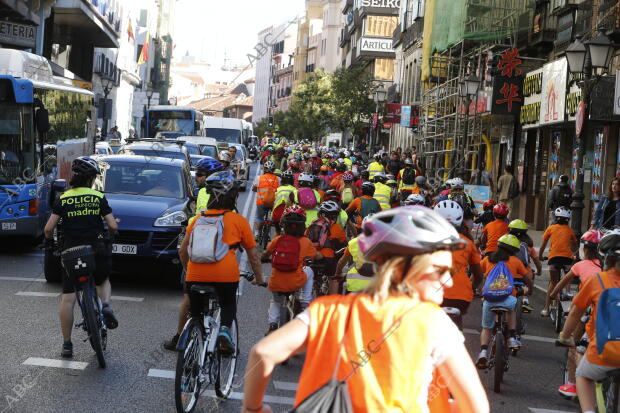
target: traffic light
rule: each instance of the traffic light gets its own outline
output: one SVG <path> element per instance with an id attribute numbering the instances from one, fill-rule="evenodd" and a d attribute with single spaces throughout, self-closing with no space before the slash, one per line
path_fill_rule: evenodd
<path id="1" fill-rule="evenodd" d="M 269 127 L 273 127 L 274 123 L 274 119 L 273 116 L 269 116 L 268 119 L 268 125 Z"/>

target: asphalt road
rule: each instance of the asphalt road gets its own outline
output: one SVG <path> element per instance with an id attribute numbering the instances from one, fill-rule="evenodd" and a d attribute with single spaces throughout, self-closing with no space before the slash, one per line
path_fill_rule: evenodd
<path id="1" fill-rule="evenodd" d="M 61 338 L 57 310 L 61 290 L 59 285 L 45 283 L 43 277 L 41 252 L 33 247 L 14 245 L 3 241 L 4 248 L 0 258 L 0 329 L 3 333 L 0 342 L 0 412 L 61 412 L 87 410 L 101 412 L 174 412 L 174 370 L 176 354 L 162 349 L 162 342 L 173 334 L 182 292 L 155 278 L 145 268 L 113 276 L 113 306 L 120 322 L 120 327 L 110 333 L 107 355 L 108 367 L 104 370 L 98 368 L 94 354 L 81 331 L 75 331 L 73 339 L 75 353 L 71 363 L 62 362 L 60 356 Z M 530 412 L 545 413 L 578 412 L 577 404 L 557 396 L 556 389 L 561 384 L 563 352 L 552 345 L 554 335 L 550 320 L 537 316 L 542 306 L 543 293 L 536 290 L 533 301 L 536 311 L 525 316 L 528 336 L 523 340 L 525 346 L 516 358 L 512 358 L 501 395 L 493 393 L 490 375 L 482 373 L 481 378 L 488 392 L 493 412 Z M 241 353 L 232 398 L 226 401 L 218 401 L 209 390 L 200 399 L 197 412 L 238 412 L 241 405 L 243 376 L 249 348 L 264 335 L 267 328 L 268 291 L 251 285 L 242 280 L 238 313 Z M 279 413 L 291 408 L 303 359 L 299 355 L 286 365 L 277 367 L 265 400 Z M 465 336 L 473 358 L 478 354 L 478 332 L 480 328 L 480 303 L 475 301 L 465 319 Z M 254 197 L 249 187 L 239 198 L 239 209 L 248 218 L 254 214 Z M 539 286 L 546 284 L 544 278 L 536 281 Z M 239 266 L 248 266 L 243 260 Z"/>

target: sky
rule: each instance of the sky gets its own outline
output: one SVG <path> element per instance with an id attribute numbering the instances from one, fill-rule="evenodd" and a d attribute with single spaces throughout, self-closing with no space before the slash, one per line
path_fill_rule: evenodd
<path id="1" fill-rule="evenodd" d="M 191 55 L 213 64 L 222 65 L 226 57 L 229 66 L 249 64 L 248 54 L 254 53 L 253 49 L 258 40 L 258 33 L 264 29 L 272 25 L 276 26 L 303 14 L 304 10 L 304 0 L 178 0 L 176 4 L 174 32 L 174 41 L 175 45 L 174 56 L 175 60 L 186 54 L 188 50 Z"/>

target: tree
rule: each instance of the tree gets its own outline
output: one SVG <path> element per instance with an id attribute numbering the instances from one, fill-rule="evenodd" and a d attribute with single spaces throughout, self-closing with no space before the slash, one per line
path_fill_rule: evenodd
<path id="1" fill-rule="evenodd" d="M 259 121 L 254 128 L 254 134 L 260 138 L 264 136 L 266 132 L 270 131 L 270 128 L 269 128 L 267 119 L 262 119 L 264 120 Z"/>
<path id="2" fill-rule="evenodd" d="M 362 119 L 369 119 L 376 108 L 373 101 L 370 97 L 374 89 L 374 85 L 371 76 L 364 72 L 364 68 L 340 68 L 333 72 L 331 86 L 332 84 L 331 97 L 332 115 L 331 124 L 334 129 L 344 132 L 348 130 L 354 130 L 358 128 L 362 122 Z"/>

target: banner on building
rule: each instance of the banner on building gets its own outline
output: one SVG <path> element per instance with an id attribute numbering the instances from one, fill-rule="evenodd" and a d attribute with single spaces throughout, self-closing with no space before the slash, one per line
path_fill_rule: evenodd
<path id="1" fill-rule="evenodd" d="M 384 123 L 396 123 L 400 124 L 401 120 L 401 111 L 402 105 L 397 103 L 386 103 L 385 105 L 386 113 L 383 119 Z"/>
<path id="2" fill-rule="evenodd" d="M 413 127 L 419 125 L 419 116 L 420 106 L 415 106 L 403 105 L 401 108 L 401 118 L 400 125 L 404 127 Z"/>
<path id="3" fill-rule="evenodd" d="M 564 121 L 565 112 L 567 75 L 568 71 L 566 58 L 562 58 L 553 62 L 543 65 L 542 96 L 540 111 L 540 125 L 552 124 Z"/>
<path id="4" fill-rule="evenodd" d="M 557 181 L 559 174 L 558 170 L 559 168 L 559 157 L 561 142 L 561 132 L 557 131 L 553 132 L 552 139 L 552 143 L 551 152 L 549 160 L 549 178 L 551 183 L 550 187 L 552 187 Z"/>
<path id="5" fill-rule="evenodd" d="M 517 48 L 513 48 L 508 50 L 501 55 L 497 68 L 499 73 L 494 77 L 492 105 L 491 113 L 501 115 L 519 115 L 521 107 L 523 103 L 523 73 L 520 67 L 523 61 L 517 57 L 519 52 Z"/>
<path id="6" fill-rule="evenodd" d="M 599 127 L 595 136 L 594 153 L 594 161 L 592 170 L 591 193 L 591 200 L 597 200 L 600 198 L 602 177 L 602 160 L 606 135 L 608 134 L 608 127 Z"/>

